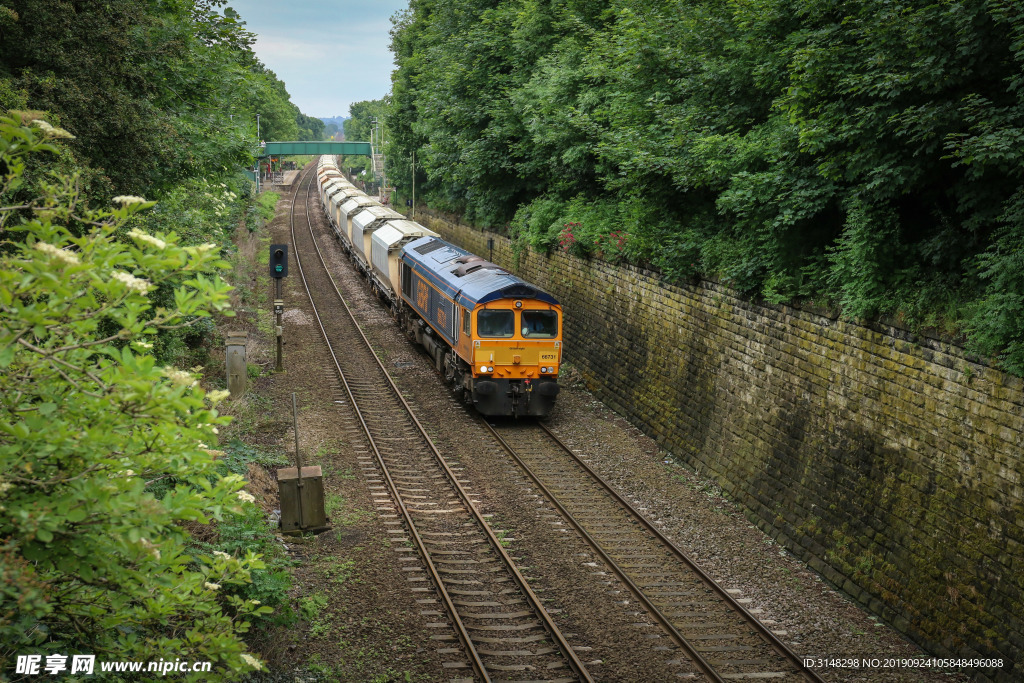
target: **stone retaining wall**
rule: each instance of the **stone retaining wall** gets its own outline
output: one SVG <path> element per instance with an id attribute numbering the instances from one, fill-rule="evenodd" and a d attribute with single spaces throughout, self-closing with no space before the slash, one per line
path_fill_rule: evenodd
<path id="1" fill-rule="evenodd" d="M 715 480 L 766 532 L 863 605 L 938 655 L 1002 657 L 1009 666 L 992 680 L 1021 680 L 1024 672 L 1024 530 L 1024 385 L 1021 380 L 967 360 L 959 347 L 929 339 L 915 343 L 911 335 L 895 329 L 872 329 L 796 309 L 753 304 L 720 285 L 668 286 L 646 271 L 557 254 L 515 253 L 508 239 L 458 225 L 421 210 L 417 219 L 452 242 L 487 258 L 487 238 L 494 238 L 493 260 L 560 298 L 565 312 L 565 358 L 578 368 L 596 395 L 689 465 Z"/>

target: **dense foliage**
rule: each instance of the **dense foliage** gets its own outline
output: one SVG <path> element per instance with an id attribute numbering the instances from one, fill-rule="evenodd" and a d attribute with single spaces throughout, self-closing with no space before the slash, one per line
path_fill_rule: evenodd
<path id="1" fill-rule="evenodd" d="M 386 99 L 355 102 L 350 105 L 350 117 L 344 121 L 344 136 L 347 141 L 371 142 L 379 146 L 378 135 L 383 139 L 386 132 L 384 128 L 385 115 L 387 111 L 387 103 Z M 369 157 L 356 155 L 347 155 L 342 160 L 342 167 L 347 169 L 363 181 L 370 182 L 374 181 L 372 161 Z"/>
<path id="2" fill-rule="evenodd" d="M 244 213 L 250 213 L 251 185 L 240 171 L 253 166 L 259 140 L 320 139 L 323 121 L 301 114 L 278 79 L 258 61 L 251 47 L 255 38 L 235 11 L 223 7 L 225 0 L 70 1 L 0 0 L 0 113 L 9 109 L 36 111 L 38 116 L 75 134 L 44 161 L 28 161 L 22 188 L 6 200 L 13 205 L 29 202 L 51 170 L 76 175 L 82 202 L 105 203 L 110 196 L 132 194 L 159 201 L 155 211 L 133 220 L 131 227 L 176 232 L 185 246 L 213 242 L 229 248 L 232 231 Z M 211 330 L 203 323 L 161 333 L 154 343 L 160 362 L 179 362 L 192 353 L 201 364 L 201 346 Z M 154 293 L 156 304 L 164 305 L 174 288 L 167 286 Z"/>
<path id="3" fill-rule="evenodd" d="M 242 479 L 215 444 L 221 419 L 213 406 L 226 392 L 204 392 L 198 385 L 205 352 L 217 340 L 210 313 L 225 308 L 227 286 L 216 276 L 237 225 L 258 223 L 264 211 L 241 169 L 253 165 L 257 146 L 256 113 L 260 114 L 260 139 L 319 138 L 324 124 L 297 111 L 281 82 L 257 60 L 251 49 L 254 37 L 222 0 L 80 1 L 0 0 L 0 328 L 0 654 L 0 671 L 11 672 L 15 655 L 92 654 L 99 660 L 186 660 L 215 662 L 215 671 L 200 680 L 236 680 L 260 665 L 243 639 L 252 622 L 288 619 L 287 608 L 271 615 L 267 604 L 278 604 L 291 581 L 262 514 L 241 489 Z"/>
<path id="4" fill-rule="evenodd" d="M 256 58 L 250 46 L 255 38 L 232 9 L 217 10 L 226 0 L 0 0 L 0 111 L 29 108 L 47 112 L 50 122 L 61 125 L 77 137 L 68 146 L 80 162 L 94 171 L 88 176 L 106 183 L 94 190 L 100 197 L 123 192 L 155 198 L 180 182 L 196 177 L 213 178 L 250 164 L 257 143 L 256 114 L 260 113 L 259 138 L 266 140 L 320 139 L 324 126 L 319 120 L 303 115 L 290 100 L 284 84 Z"/>
<path id="5" fill-rule="evenodd" d="M 193 552 L 184 524 L 246 516 L 242 477 L 222 475 L 215 460 L 217 426 L 225 423 L 213 407 L 227 392 L 203 392 L 193 371 L 158 364 L 151 351 L 161 329 L 188 325 L 227 307 L 227 286 L 215 273 L 225 266 L 214 243 L 182 247 L 173 231 L 152 233 L 133 228 L 124 242 L 114 235 L 153 203 L 131 196 L 115 197 L 116 208 L 92 209 L 82 205 L 74 177 L 53 175 L 25 221 L 8 222 L 18 209 L 0 204 L 0 234 L 5 248 L 0 258 L 0 633 L 0 670 L 11 672 L 15 655 L 94 654 L 98 661 L 186 659 L 215 662 L 217 673 L 203 680 L 230 678 L 259 666 L 242 639 L 253 617 L 270 610 L 228 588 L 250 583 L 250 572 L 265 566 L 250 550 Z M 28 156 L 57 151 L 52 140 L 69 134 L 40 119 L 0 118 L 0 168 L 6 169 L 0 198 L 20 184 Z M 153 295 L 169 285 L 172 289 L 163 306 L 154 306 Z"/>
<path id="6" fill-rule="evenodd" d="M 847 316 L 894 315 L 913 325 L 945 326 L 948 331 L 967 331 L 976 350 L 1000 354 L 1005 368 L 1024 373 L 1024 8 L 1012 0 L 901 0 L 894 3 L 762 0 L 454 0 L 412 0 L 409 10 L 396 16 L 392 45 L 397 62 L 388 117 L 389 159 L 401 164 L 416 150 L 419 194 L 438 207 L 459 212 L 483 226 L 505 227 L 537 247 L 624 258 L 657 267 L 673 280 L 708 275 L 772 302 L 810 299 L 839 306 Z M 392 174 L 401 185 L 409 173 Z"/>

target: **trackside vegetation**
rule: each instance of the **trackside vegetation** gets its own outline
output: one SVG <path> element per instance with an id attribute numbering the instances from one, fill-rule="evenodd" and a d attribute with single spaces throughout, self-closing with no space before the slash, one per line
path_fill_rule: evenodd
<path id="1" fill-rule="evenodd" d="M 1024 11 L 1015 0 L 802 1 L 770 0 L 503 0 L 412 0 L 409 9 L 395 16 L 391 43 L 397 62 L 387 117 L 390 176 L 407 195 L 412 151 L 418 167 L 417 194 L 436 208 L 460 213 L 477 225 L 501 229 L 540 250 L 567 249 L 578 255 L 618 259 L 656 268 L 673 282 L 698 277 L 714 278 L 770 303 L 811 302 L 857 319 L 885 315 L 907 326 L 965 335 L 975 352 L 996 356 L 1004 369 L 1024 375 Z"/>
<path id="2" fill-rule="evenodd" d="M 237 680 L 262 667 L 253 630 L 295 619 L 281 601 L 292 582 L 285 557 L 263 512 L 243 489 L 248 451 L 217 444 L 227 419 L 216 407 L 227 393 L 203 373 L 209 349 L 221 343 L 215 320 L 230 313 L 223 274 L 237 228 L 254 230 L 274 211 L 240 170 L 254 165 L 258 141 L 320 137 L 324 124 L 299 112 L 282 84 L 250 49 L 255 38 L 223 0 L 176 0 L 169 2 L 6 0 L 0 3 L 0 673 L 11 675 L 18 655 L 93 654 L 100 661 L 211 661 L 214 669 L 195 680 Z"/>
<path id="3" fill-rule="evenodd" d="M 122 241 L 115 236 L 154 204 L 136 196 L 119 196 L 105 209 L 80 204 L 75 178 L 55 174 L 43 185 L 44 193 L 27 208 L 0 205 L 0 513 L 0 669 L 11 672 L 16 654 L 92 654 L 99 660 L 187 659 L 215 662 L 214 679 L 228 679 L 261 666 L 242 640 L 252 620 L 271 610 L 232 588 L 251 583 L 250 573 L 266 566 L 251 550 L 195 552 L 185 525 L 229 520 L 247 515 L 252 502 L 239 475 L 227 475 L 217 462 L 217 429 L 226 423 L 214 407 L 228 392 L 200 389 L 196 371 L 158 363 L 152 350 L 160 331 L 190 325 L 228 307 L 228 287 L 216 273 L 226 266 L 215 243 L 182 247 L 175 232 L 147 232 L 133 227 Z M 56 153 L 55 140 L 71 135 L 43 120 L 17 116 L 0 118 L 0 168 L 5 169 L 0 198 L 16 193 L 29 157 Z M 163 289 L 160 306 L 153 299 Z"/>
<path id="4" fill-rule="evenodd" d="M 355 102 L 350 105 L 350 117 L 343 123 L 345 139 L 352 141 L 370 141 L 377 142 L 376 137 L 379 131 L 373 132 L 375 118 L 383 125 L 387 109 L 387 98 L 383 99 Z M 340 167 L 350 171 L 359 180 L 370 182 L 374 181 L 372 160 L 366 156 L 347 155 L 340 160 Z"/>
<path id="5" fill-rule="evenodd" d="M 82 185 L 87 192 L 101 198 L 127 193 L 156 199 L 183 182 L 196 178 L 211 180 L 252 164 L 258 140 L 320 139 L 324 123 L 302 114 L 290 99 L 284 84 L 257 59 L 251 48 L 255 38 L 238 15 L 221 0 L 85 0 L 73 3 L 62 0 L 4 0 L 0 5 L 0 113 L 9 109 L 45 110 L 52 125 L 60 125 L 77 137 L 67 144 L 63 157 L 74 157 L 83 168 Z M 256 114 L 260 115 L 258 139 Z"/>

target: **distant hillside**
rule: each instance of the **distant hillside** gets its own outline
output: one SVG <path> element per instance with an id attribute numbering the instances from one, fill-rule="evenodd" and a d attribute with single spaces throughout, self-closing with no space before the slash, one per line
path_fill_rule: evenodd
<path id="1" fill-rule="evenodd" d="M 338 126 L 339 129 L 343 129 L 344 120 L 345 121 L 351 117 L 341 116 L 334 117 L 319 117 L 324 122 L 325 126 L 333 123 Z"/>

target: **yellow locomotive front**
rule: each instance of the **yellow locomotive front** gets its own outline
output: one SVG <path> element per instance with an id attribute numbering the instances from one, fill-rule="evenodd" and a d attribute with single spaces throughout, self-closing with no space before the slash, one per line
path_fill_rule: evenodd
<path id="1" fill-rule="evenodd" d="M 499 299 L 476 307 L 470 319 L 472 323 L 469 336 L 473 345 L 468 355 L 472 360 L 473 391 L 477 409 L 484 414 L 499 415 L 527 415 L 544 416 L 550 413 L 558 392 L 557 378 L 561 357 L 561 306 L 536 299 Z"/>
<path id="2" fill-rule="evenodd" d="M 406 245 L 402 251 L 401 295 L 407 330 L 433 357 L 437 367 L 470 404 L 486 416 L 548 416 L 553 409 L 559 389 L 557 380 L 562 348 L 562 308 L 553 296 L 523 281 L 496 265 L 435 237 L 424 237 Z"/>

